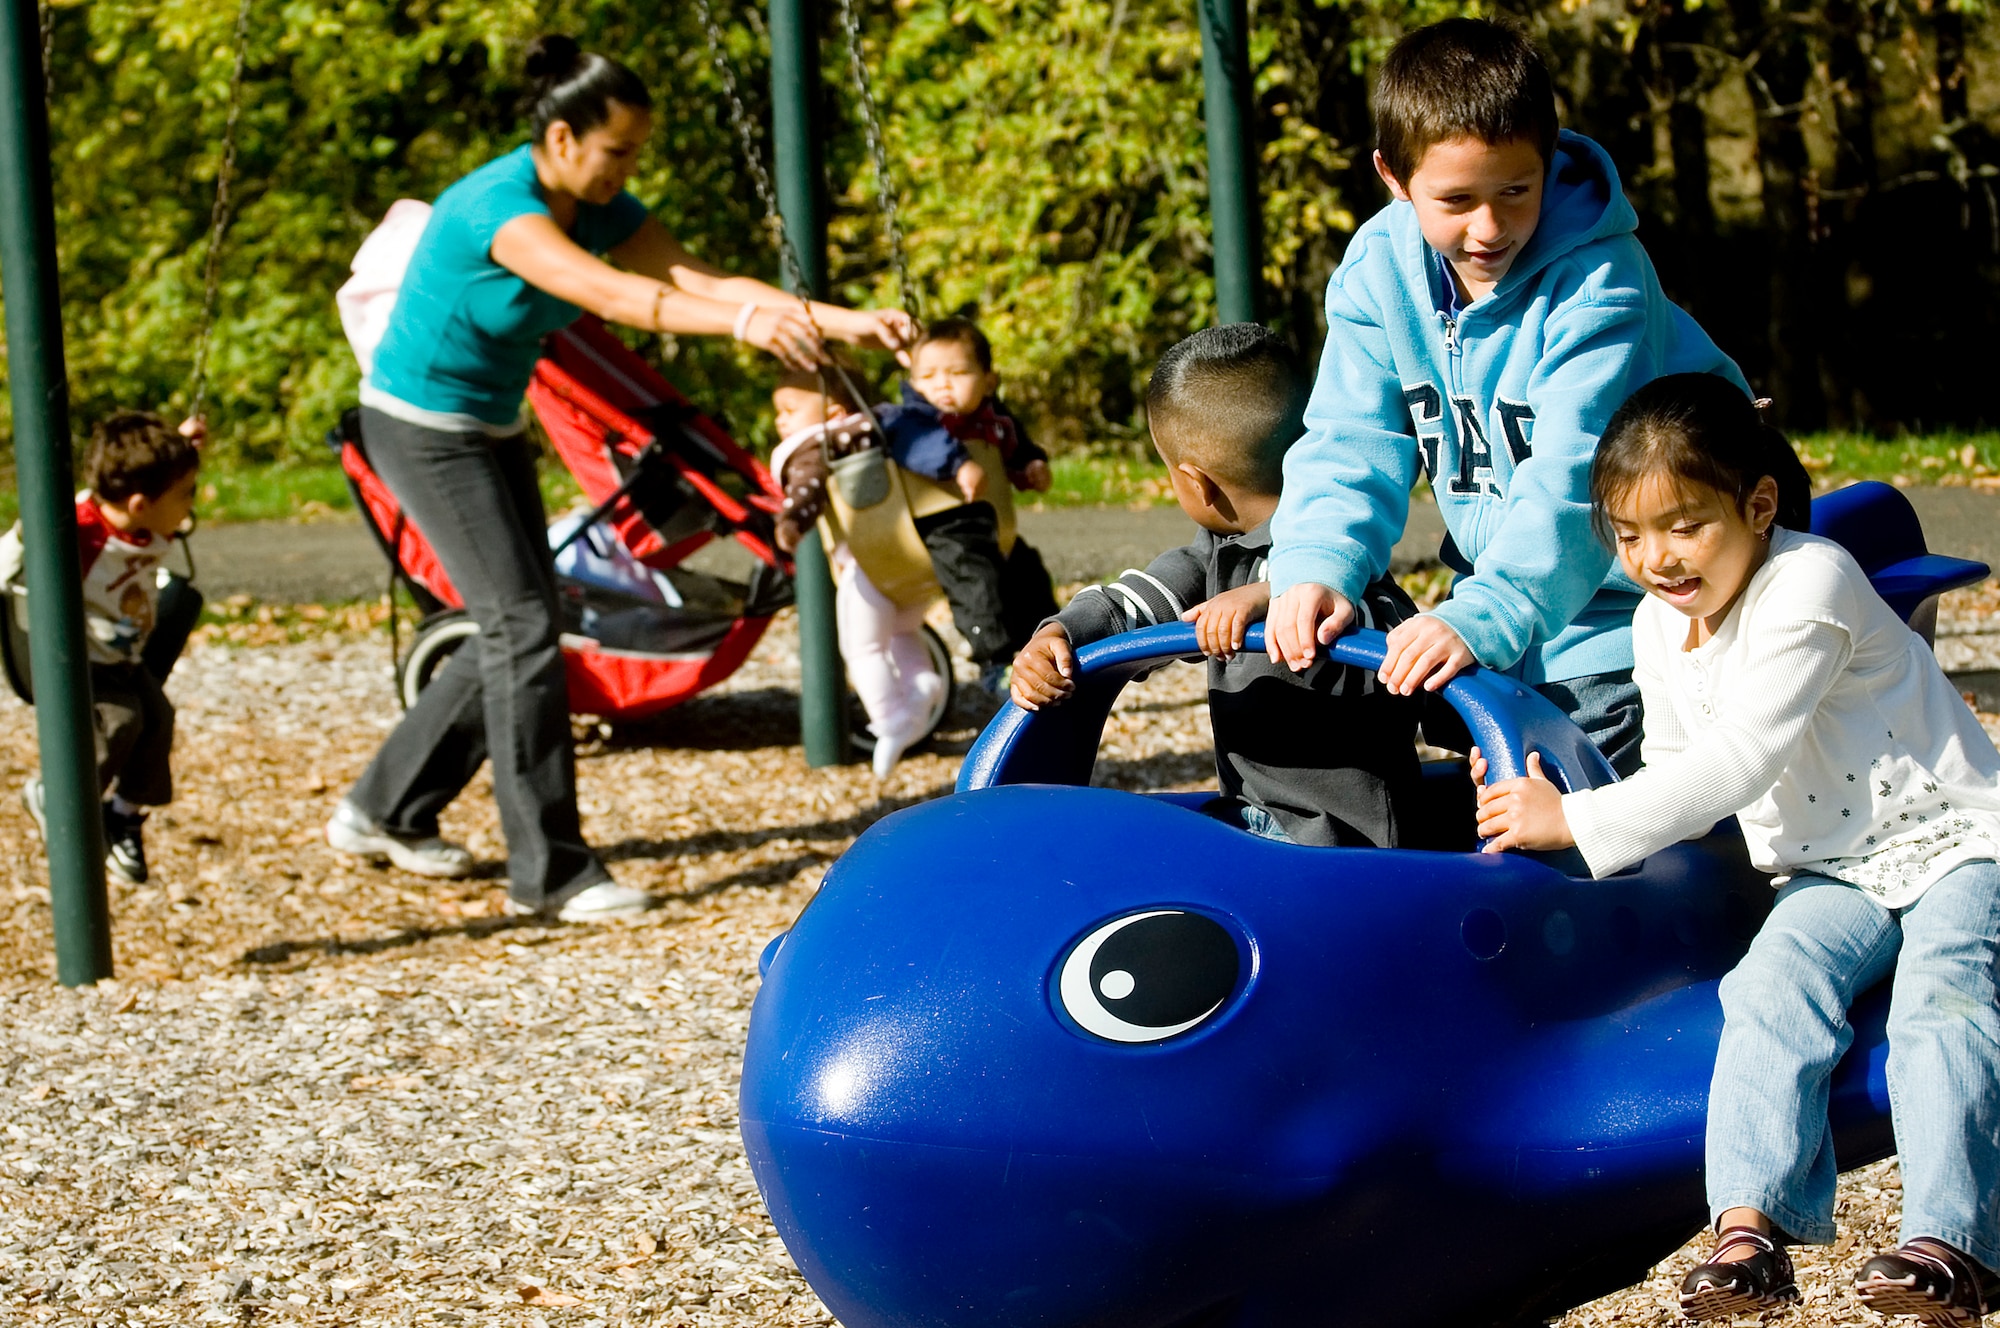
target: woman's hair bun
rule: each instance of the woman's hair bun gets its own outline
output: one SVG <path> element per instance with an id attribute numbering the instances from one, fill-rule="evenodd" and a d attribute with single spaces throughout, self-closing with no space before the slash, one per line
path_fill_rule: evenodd
<path id="1" fill-rule="evenodd" d="M 524 70 L 528 77 L 538 83 L 564 81 L 576 68 L 583 54 L 580 46 L 574 38 L 560 34 L 544 34 L 533 39 L 526 51 Z"/>
<path id="2" fill-rule="evenodd" d="M 574 39 L 560 34 L 545 34 L 533 40 L 526 51 L 525 71 L 534 83 L 524 103 L 534 140 L 541 143 L 551 124 L 561 120 L 580 138 L 610 118 L 615 103 L 637 110 L 650 110 L 653 101 L 642 80 L 626 66 L 603 55 L 583 51 Z"/>

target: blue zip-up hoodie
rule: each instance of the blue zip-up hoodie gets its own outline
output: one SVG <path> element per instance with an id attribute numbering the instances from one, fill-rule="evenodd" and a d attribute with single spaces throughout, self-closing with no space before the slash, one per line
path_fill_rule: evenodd
<path id="1" fill-rule="evenodd" d="M 1428 475 L 1448 533 L 1441 557 L 1460 575 L 1449 599 L 1432 612 L 1458 632 L 1480 662 L 1536 684 L 1631 668 L 1630 619 L 1640 593 L 1590 530 L 1588 476 L 1596 445 L 1612 414 L 1633 391 L 1660 375 L 1693 371 L 1719 373 L 1749 392 L 1740 371 L 1687 314 L 1668 300 L 1635 233 L 1637 219 L 1607 154 L 1591 139 L 1566 131 L 1559 136 L 1536 231 L 1497 288 L 1453 320 L 1439 312 L 1442 275 L 1409 203 L 1394 202 L 1358 229 L 1327 291 L 1328 335 L 1300 441 L 1287 453 L 1269 567 L 1273 593 L 1317 582 L 1353 600 L 1388 567 L 1391 548 L 1403 531 L 1419 464 Z"/>

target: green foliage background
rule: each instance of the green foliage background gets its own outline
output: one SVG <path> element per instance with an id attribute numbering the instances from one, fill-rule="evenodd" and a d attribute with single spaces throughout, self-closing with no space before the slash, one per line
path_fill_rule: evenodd
<path id="1" fill-rule="evenodd" d="M 1857 340 L 1796 363 L 1784 318 L 1883 324 L 1884 277 L 1868 265 L 1869 225 L 1936 227 L 1906 243 L 1955 278 L 1971 314 L 1927 293 L 1922 318 L 1968 317 L 1990 347 L 2000 269 L 1992 35 L 1968 0 L 1555 0 L 1506 6 L 1552 55 L 1570 124 L 1603 137 L 1627 173 L 1670 286 L 1753 372 L 1784 376 L 1794 422 L 1883 428 L 1995 419 L 1980 391 L 1914 411 L 1845 386 L 1841 355 L 1896 364 Z M 994 336 L 1011 397 L 1058 446 L 1139 447 L 1138 391 L 1161 348 L 1212 319 L 1196 3 L 1202 0 L 860 0 L 922 307 L 933 314 L 971 305 Z M 253 0 L 235 217 L 226 245 L 209 409 L 220 452 L 240 465 L 308 460 L 357 383 L 331 299 L 360 240 L 397 196 L 425 197 L 522 139 L 515 70 L 535 32 L 564 30 L 634 66 L 658 96 L 657 138 L 634 188 L 693 250 L 726 267 L 774 279 L 777 271 L 692 7 L 684 1 Z M 52 12 L 52 120 L 68 356 L 78 428 L 115 403 L 182 408 L 196 335 L 207 227 L 226 104 L 236 0 L 59 0 Z M 1368 166 L 1367 73 L 1400 31 L 1449 13 L 1493 10 L 1428 0 L 1252 0 L 1268 306 L 1309 355 L 1317 349 L 1319 293 L 1355 223 L 1383 200 Z M 833 274 L 841 297 L 866 304 L 897 300 L 842 51 L 829 24 L 825 55 Z M 675 379 L 750 435 L 762 433 L 769 365 L 723 341 L 647 341 Z M 715 0 L 753 115 L 767 122 L 761 5 Z M 1924 322 L 1913 354 L 1936 354 L 1963 330 Z"/>

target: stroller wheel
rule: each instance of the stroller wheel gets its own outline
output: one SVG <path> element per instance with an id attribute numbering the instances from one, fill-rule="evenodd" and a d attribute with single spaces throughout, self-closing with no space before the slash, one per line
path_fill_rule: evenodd
<path id="1" fill-rule="evenodd" d="M 478 634 L 478 624 L 463 610 L 453 610 L 430 616 L 420 627 L 408 651 L 398 664 L 396 677 L 398 697 L 405 711 L 415 706 L 420 694 L 455 651 L 469 639 Z"/>
<path id="2" fill-rule="evenodd" d="M 925 720 L 920 741 L 929 737 L 951 711 L 955 697 L 953 658 L 943 639 L 928 624 L 919 628 L 918 634 L 926 649 L 933 667 L 943 680 L 944 685 Z M 873 753 L 875 741 L 867 715 L 858 698 L 850 694 L 849 709 L 852 719 L 850 744 L 858 754 L 865 757 Z"/>

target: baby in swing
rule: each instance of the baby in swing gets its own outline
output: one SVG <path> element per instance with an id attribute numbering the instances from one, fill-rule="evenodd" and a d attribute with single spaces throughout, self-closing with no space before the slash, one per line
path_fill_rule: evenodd
<path id="1" fill-rule="evenodd" d="M 871 766 L 882 779 L 926 729 L 925 718 L 946 686 L 918 633 L 924 620 L 922 606 L 899 606 L 872 583 L 843 539 L 827 550 L 836 585 L 836 630 L 848 676 L 868 715 L 876 741 Z M 772 396 L 779 442 L 770 466 L 786 490 L 786 505 L 776 524 L 777 543 L 787 554 L 795 550 L 824 507 L 828 459 L 868 445 L 866 420 L 837 378 L 823 382 L 818 372 L 792 371 L 782 377 Z"/>
<path id="2" fill-rule="evenodd" d="M 1041 621 L 1057 612 L 1051 580 L 1038 552 L 1019 538 L 1002 551 L 1000 517 L 994 501 L 980 495 L 994 492 L 988 475 L 966 444 L 988 443 L 999 453 L 1008 483 L 1020 490 L 1047 491 L 1053 482 L 1046 456 L 997 397 L 999 382 L 987 336 L 969 319 L 953 317 L 930 322 L 913 347 L 902 403 L 877 408 L 891 456 L 904 471 L 956 487 L 964 503 L 917 516 L 916 523 L 958 628 L 970 646 L 983 689 L 997 698 L 1006 695 L 1008 662 Z"/>
<path id="3" fill-rule="evenodd" d="M 1921 638 L 1888 607 L 1844 548 L 1809 533 L 1809 479 L 1785 438 L 1762 423 L 1742 390 L 1719 376 L 1677 373 L 1640 388 L 1611 419 L 1593 459 L 1589 485 L 1596 530 L 1646 596 L 1633 619 L 1635 674 L 1645 703 L 1644 768 L 1619 784 L 1565 793 L 1543 777 L 1533 754 L 1527 777 L 1483 784 L 1478 823 L 1489 849 L 1576 847 L 1599 879 L 1734 814 L 1755 865 L 1776 875 L 1776 902 L 1741 963 L 1720 984 L 1724 1021 L 1707 1114 L 1707 1190 L 1718 1241 L 1681 1284 L 1680 1308 L 1696 1321 L 1760 1312 L 1800 1299 L 1786 1245 L 1834 1239 L 1836 1161 L 1828 1121 L 1830 1074 L 1853 1039 L 1846 1012 L 1856 997 L 1886 977 L 1891 984 L 1887 1084 L 1903 1180 L 1902 1245 L 1864 1262 L 1854 1284 L 1860 1301 L 1883 1315 L 1915 1315 L 1926 1328 L 1971 1328 L 2000 1301 L 2000 813 L 2000 756 Z"/>

